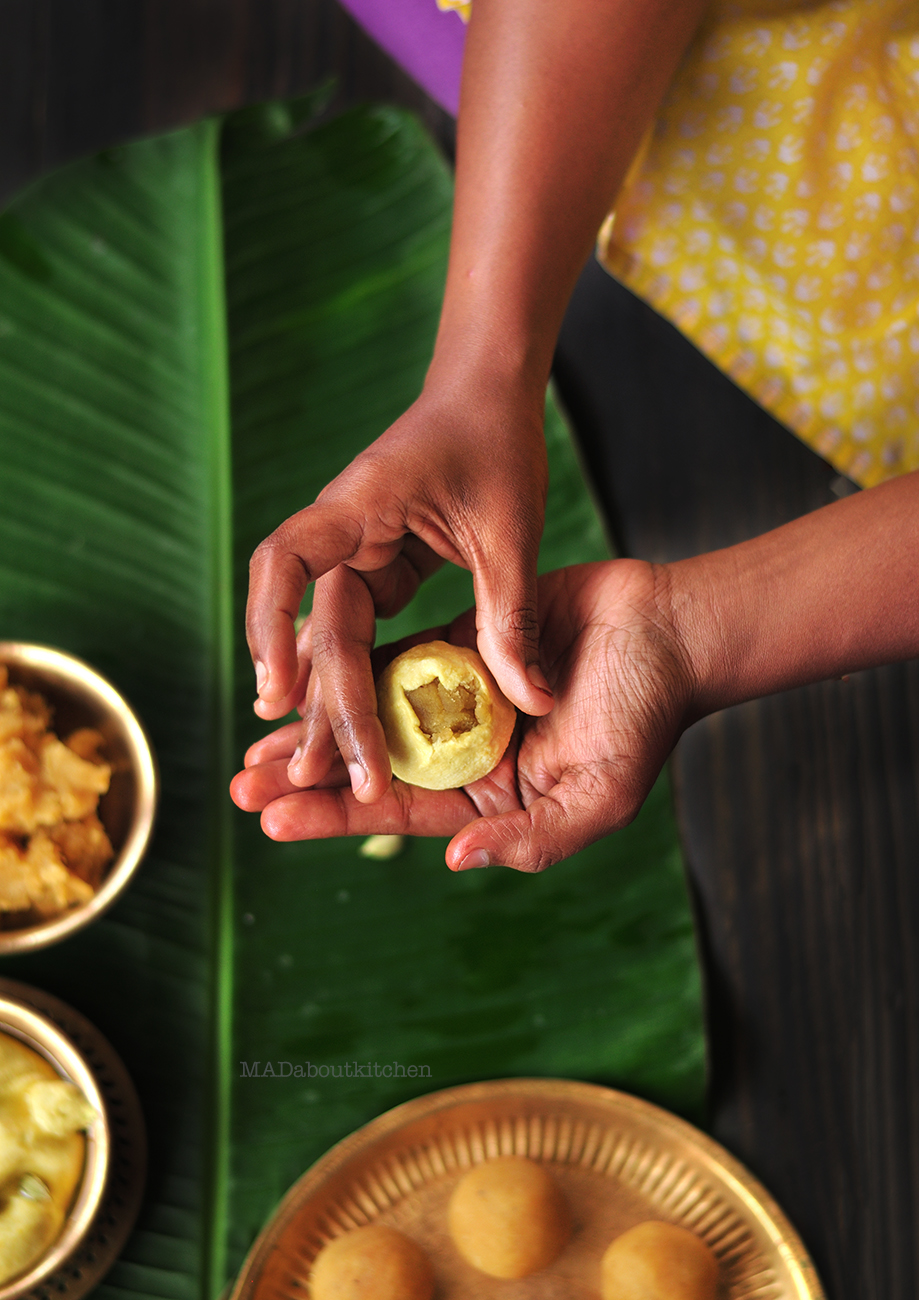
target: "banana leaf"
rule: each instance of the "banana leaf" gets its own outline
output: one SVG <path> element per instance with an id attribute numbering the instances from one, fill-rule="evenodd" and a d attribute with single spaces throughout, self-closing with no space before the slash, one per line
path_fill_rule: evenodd
<path id="1" fill-rule="evenodd" d="M 285 1187 L 330 1144 L 393 1103 L 463 1080 L 518 1074 L 566 1075 L 616 1083 L 692 1115 L 701 1103 L 704 1052 L 693 934 L 666 785 L 661 781 L 633 826 L 536 879 L 495 870 L 454 876 L 443 867 L 444 841 L 415 841 L 388 863 L 361 858 L 356 841 L 275 845 L 228 802 L 227 781 L 260 728 L 251 712 L 252 676 L 242 633 L 246 562 L 256 542 L 314 494 L 416 396 L 430 352 L 445 271 L 451 188 L 448 172 L 416 121 L 389 108 L 363 108 L 316 126 L 311 102 L 267 107 L 103 153 L 42 180 L 0 216 L 0 636 L 55 644 L 95 663 L 134 703 L 150 730 L 161 765 L 164 797 L 154 845 L 133 887 L 107 918 L 52 950 L 2 962 L 3 973 L 54 991 L 93 1019 L 124 1058 L 140 1090 L 151 1138 L 150 1184 L 138 1228 L 100 1291 L 107 1297 L 210 1298 L 218 1294 Z M 550 402 L 547 419 L 552 485 L 542 567 L 601 557 L 604 540 L 560 417 Z M 448 568 L 380 635 L 386 638 L 448 618 L 470 602 L 469 576 Z"/>

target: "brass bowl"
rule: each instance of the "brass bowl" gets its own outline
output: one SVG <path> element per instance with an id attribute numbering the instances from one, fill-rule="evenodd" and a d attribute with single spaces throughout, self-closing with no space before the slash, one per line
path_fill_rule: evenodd
<path id="1" fill-rule="evenodd" d="M 75 1200 L 69 1212 L 60 1235 L 45 1254 L 26 1272 L 0 1286 L 0 1300 L 10 1300 L 35 1286 L 54 1271 L 80 1244 L 101 1205 L 109 1168 L 111 1140 L 105 1105 L 95 1078 L 86 1061 L 65 1035 L 43 1016 L 19 1002 L 0 995 L 0 1031 L 18 1040 L 48 1061 L 61 1077 L 75 1084 L 91 1103 L 98 1116 L 86 1132 L 86 1154 L 83 1174 Z"/>
<path id="2" fill-rule="evenodd" d="M 52 1293 L 60 1300 L 79 1300 L 97 1285 L 120 1253 L 139 1212 L 146 1172 L 146 1146 L 143 1121 L 136 1093 L 123 1064 L 98 1030 L 74 1010 L 51 995 L 12 980 L 0 979 L 0 1033 L 9 1034 L 47 1060 L 60 1076 L 74 1083 L 90 1102 L 98 1115 L 86 1132 L 86 1152 L 82 1179 L 60 1235 L 34 1266 L 0 1286 L 0 1300 L 42 1300 Z"/>
<path id="3" fill-rule="evenodd" d="M 0 642 L 0 663 L 8 668 L 11 683 L 42 693 L 53 709 L 52 727 L 61 736 L 81 727 L 94 727 L 104 738 L 104 756 L 113 769 L 110 789 L 100 800 L 98 814 L 117 854 L 97 892 L 90 901 L 49 920 L 20 929 L 0 930 L 0 954 L 30 951 L 53 944 L 91 923 L 110 907 L 125 888 L 138 867 L 151 839 L 158 794 L 158 775 L 151 745 L 134 711 L 113 686 L 84 661 L 53 648 L 26 643 Z"/>

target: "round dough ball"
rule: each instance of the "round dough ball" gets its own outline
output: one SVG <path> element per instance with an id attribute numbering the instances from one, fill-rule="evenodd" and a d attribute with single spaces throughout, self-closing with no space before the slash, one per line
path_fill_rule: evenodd
<path id="1" fill-rule="evenodd" d="M 326 1244 L 315 1259 L 310 1276 L 310 1300 L 432 1300 L 435 1283 L 431 1265 L 426 1255 L 416 1243 L 396 1230 L 381 1224 L 371 1224 L 343 1234 Z"/>
<path id="2" fill-rule="evenodd" d="M 399 779 L 420 787 L 439 790 L 461 787 L 486 775 L 498 764 L 510 740 L 516 720 L 515 710 L 502 693 L 479 655 L 473 650 L 436 641 L 414 647 L 398 656 L 384 671 L 377 684 L 378 714 L 384 731 L 393 772 Z"/>
<path id="3" fill-rule="evenodd" d="M 508 1156 L 493 1159 L 475 1167 L 462 1177 L 453 1192 L 448 1207 L 448 1222 L 450 1233 L 461 1255 L 478 1269 L 492 1277 L 506 1279 L 520 1278 L 544 1268 L 557 1257 L 571 1236 L 571 1221 L 567 1203 L 551 1175 L 539 1164 L 524 1157 Z"/>
<path id="4" fill-rule="evenodd" d="M 614 1240 L 604 1254 L 601 1264 L 601 1293 L 603 1300 L 715 1300 L 718 1284 L 718 1262 L 709 1247 L 691 1230 L 666 1222 L 648 1221 L 638 1225 Z"/>

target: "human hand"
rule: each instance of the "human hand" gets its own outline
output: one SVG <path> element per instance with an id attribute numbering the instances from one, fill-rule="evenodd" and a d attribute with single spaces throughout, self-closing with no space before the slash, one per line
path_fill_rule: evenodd
<path id="1" fill-rule="evenodd" d="M 247 769 L 233 780 L 232 795 L 241 808 L 262 813 L 262 827 L 271 838 L 286 840 L 380 833 L 453 836 L 445 857 L 452 870 L 497 863 L 536 873 L 633 820 L 678 736 L 691 717 L 694 682 L 688 651 L 672 621 L 666 569 L 637 561 L 621 560 L 562 569 L 540 578 L 538 587 L 541 651 L 557 701 L 549 716 L 520 718 L 517 736 L 499 766 L 488 776 L 462 790 L 428 791 L 395 781 L 375 804 L 360 803 L 348 788 L 344 765 L 339 761 L 315 789 L 298 790 L 290 780 L 286 765 L 297 734 L 296 725 L 285 727 L 254 745 L 246 755 Z M 446 639 L 470 646 L 476 641 L 472 612 L 454 622 Z"/>
<path id="2" fill-rule="evenodd" d="M 295 786 L 315 785 L 337 748 L 350 771 L 354 794 L 366 802 L 378 800 L 389 783 L 390 771 L 384 738 L 378 721 L 369 655 L 376 617 L 393 615 L 407 603 L 419 585 L 445 558 L 470 570 L 475 584 L 479 650 L 508 699 L 530 714 L 547 713 L 553 703 L 539 665 L 536 617 L 536 563 L 547 485 L 546 455 L 542 431 L 543 400 L 511 386 L 485 383 L 480 374 L 476 387 L 453 376 L 430 385 L 409 411 L 322 491 L 314 504 L 286 520 L 256 551 L 251 562 L 247 633 L 258 680 L 257 713 L 273 720 L 299 706 L 303 717 L 298 746 L 291 747 L 291 779 Z M 317 580 L 312 615 L 296 637 L 293 624 L 307 583 Z"/>

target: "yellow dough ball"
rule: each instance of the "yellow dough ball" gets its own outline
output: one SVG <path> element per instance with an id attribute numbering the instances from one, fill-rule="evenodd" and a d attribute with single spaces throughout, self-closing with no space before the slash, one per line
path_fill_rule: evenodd
<path id="1" fill-rule="evenodd" d="M 685 1228 L 667 1222 L 649 1221 L 638 1225 L 614 1240 L 604 1254 L 601 1265 L 601 1293 L 603 1300 L 715 1300 L 718 1286 L 718 1263 L 713 1253 L 697 1235 Z"/>
<path id="2" fill-rule="evenodd" d="M 448 1223 L 451 1236 L 461 1255 L 478 1269 L 492 1277 L 506 1279 L 520 1278 L 547 1266 L 559 1255 L 571 1236 L 571 1220 L 567 1204 L 559 1188 L 543 1166 L 524 1157 L 508 1156 L 489 1160 L 466 1173 L 454 1189 L 448 1207 Z"/>
<path id="3" fill-rule="evenodd" d="M 427 1256 L 415 1242 L 396 1230 L 381 1224 L 370 1224 L 333 1239 L 320 1252 L 314 1262 L 310 1277 L 310 1300 L 432 1300 L 434 1289 L 433 1271 Z"/>
<path id="4" fill-rule="evenodd" d="M 436 641 L 414 647 L 398 656 L 384 671 L 377 684 L 378 713 L 385 735 L 394 774 L 403 781 L 423 788 L 439 790 L 461 787 L 486 775 L 498 764 L 510 740 L 517 715 L 476 651 Z"/>

